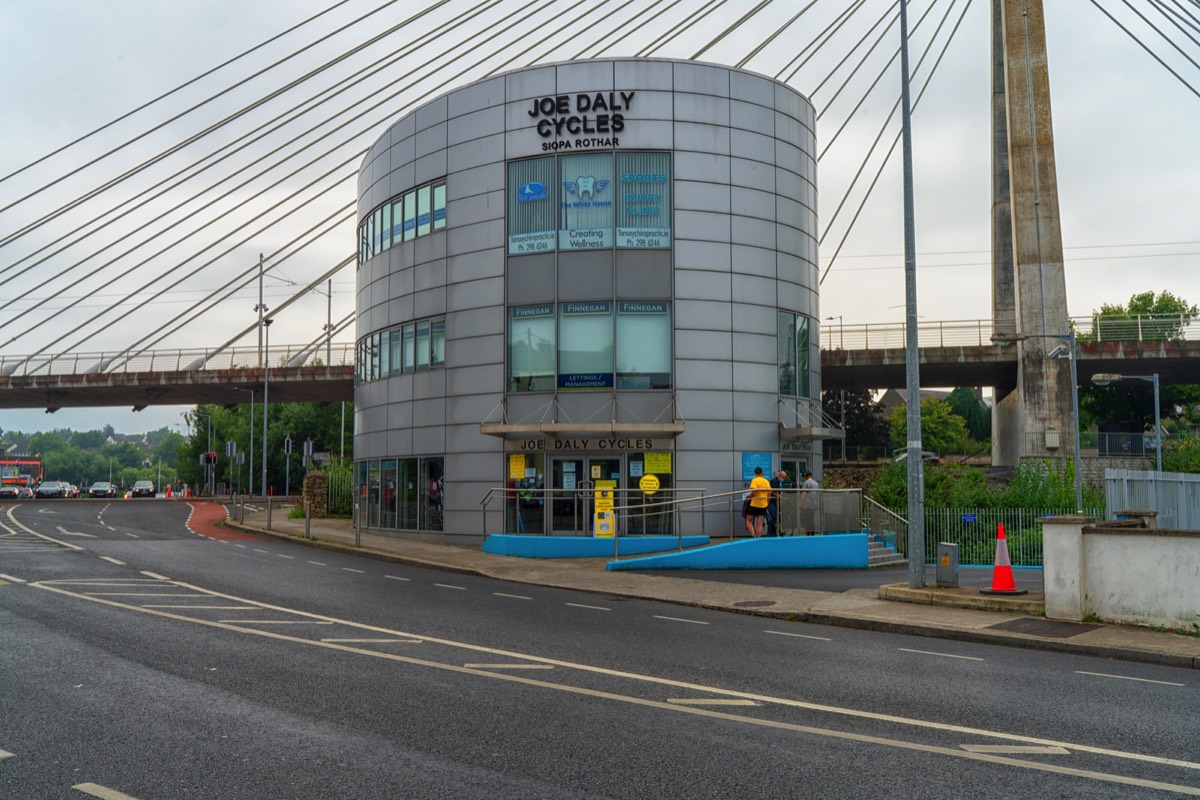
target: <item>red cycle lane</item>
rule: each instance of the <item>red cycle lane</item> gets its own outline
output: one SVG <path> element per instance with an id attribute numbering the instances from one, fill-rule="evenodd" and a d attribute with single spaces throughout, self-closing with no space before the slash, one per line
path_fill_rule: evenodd
<path id="1" fill-rule="evenodd" d="M 255 540 L 261 537 L 230 529 L 218 524 L 227 519 L 227 510 L 222 504 L 206 501 L 189 500 L 185 502 L 191 509 L 186 525 L 190 531 L 198 535 L 217 540 Z"/>

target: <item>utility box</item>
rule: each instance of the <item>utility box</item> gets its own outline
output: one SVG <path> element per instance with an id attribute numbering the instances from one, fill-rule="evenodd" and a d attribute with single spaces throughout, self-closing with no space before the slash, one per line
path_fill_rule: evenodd
<path id="1" fill-rule="evenodd" d="M 959 584 L 959 545 L 954 543 L 939 542 L 937 546 L 936 563 L 936 586 L 942 588 L 957 588 Z"/>

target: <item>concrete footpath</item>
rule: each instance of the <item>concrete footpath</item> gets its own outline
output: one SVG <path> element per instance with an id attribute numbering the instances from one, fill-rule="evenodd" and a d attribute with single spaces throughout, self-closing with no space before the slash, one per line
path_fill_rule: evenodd
<path id="1" fill-rule="evenodd" d="M 650 574 L 605 570 L 606 559 L 529 559 L 483 553 L 478 545 L 451 544 L 363 532 L 357 547 L 353 527 L 348 520 L 311 520 L 311 539 L 305 539 L 305 520 L 287 518 L 286 509 L 274 509 L 269 531 L 266 512 L 248 506 L 242 523 L 228 518 L 226 525 L 246 532 L 397 563 L 577 591 L 661 601 L 676 604 L 781 619 L 965 641 L 1039 649 L 1200 669 L 1200 637 L 1133 626 L 1052 621 L 1042 617 L 1043 593 L 1036 590 L 1014 597 L 989 597 L 970 587 L 908 589 L 906 571 L 855 571 L 850 588 L 834 591 L 805 588 L 805 570 L 789 570 L 787 576 L 734 575 L 697 570 Z"/>

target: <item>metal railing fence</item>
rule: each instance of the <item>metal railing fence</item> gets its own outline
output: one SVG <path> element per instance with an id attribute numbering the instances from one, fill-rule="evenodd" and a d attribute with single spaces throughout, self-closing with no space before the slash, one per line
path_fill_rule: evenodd
<path id="1" fill-rule="evenodd" d="M 686 500 L 696 501 L 703 507 L 705 489 L 660 488 L 652 495 L 636 488 L 616 488 L 608 491 L 609 497 L 598 498 L 595 487 L 565 488 L 525 488 L 493 487 L 487 491 L 481 501 L 482 529 L 484 537 L 492 531 L 488 528 L 489 512 L 494 514 L 493 503 L 502 503 L 503 532 L 509 534 L 552 536 L 591 536 L 597 501 L 609 506 L 616 516 L 617 536 L 675 535 L 679 528 L 677 517 L 680 503 Z"/>
<path id="2" fill-rule="evenodd" d="M 1105 474 L 1106 496 L 1107 507 L 1112 514 L 1124 510 L 1152 510 L 1157 512 L 1156 525 L 1161 528 L 1189 530 L 1200 530 L 1200 475 L 1181 473 L 1160 473 L 1153 471 L 1106 469 Z"/>
<path id="3" fill-rule="evenodd" d="M 0 375 L 20 375 L 119 374 L 137 372 L 155 372 L 254 368 L 260 363 L 257 345 L 226 348 L 219 351 L 200 348 L 149 351 L 130 357 L 123 351 L 60 354 L 34 356 L 0 355 Z M 325 345 L 272 345 L 265 357 L 266 363 L 273 367 L 325 364 L 328 355 L 333 366 L 354 365 L 355 347 L 351 342 L 333 343 L 328 353 Z"/>

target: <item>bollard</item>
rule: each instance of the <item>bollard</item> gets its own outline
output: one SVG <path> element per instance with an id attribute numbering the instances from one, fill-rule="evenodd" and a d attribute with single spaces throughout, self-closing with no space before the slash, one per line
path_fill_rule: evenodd
<path id="1" fill-rule="evenodd" d="M 305 539 L 311 539 L 310 512 L 310 499 L 307 495 L 304 500 L 305 535 Z"/>
<path id="2" fill-rule="evenodd" d="M 267 499 L 267 516 L 266 529 L 271 532 L 272 529 L 272 504 L 269 496 Z"/>

